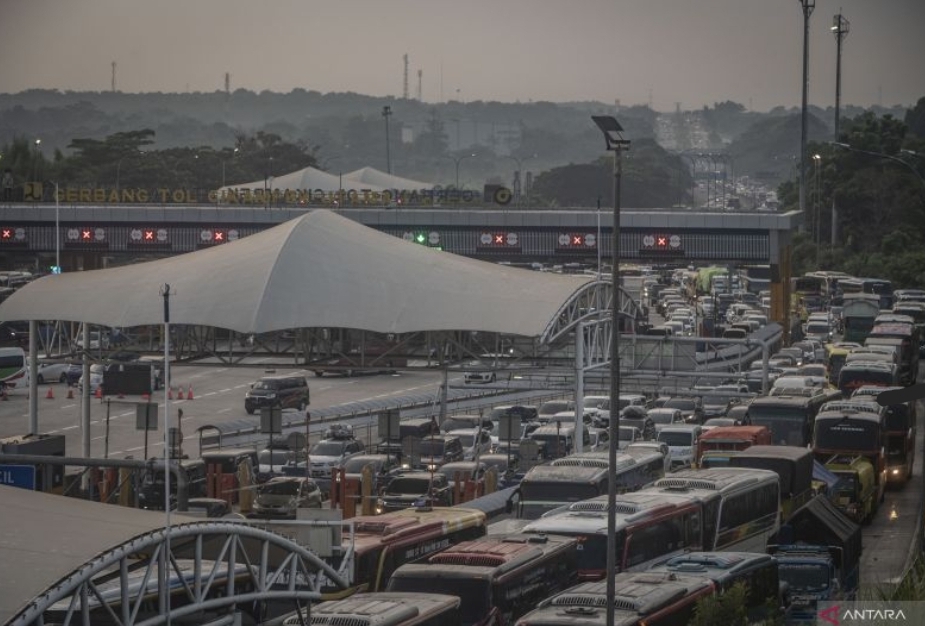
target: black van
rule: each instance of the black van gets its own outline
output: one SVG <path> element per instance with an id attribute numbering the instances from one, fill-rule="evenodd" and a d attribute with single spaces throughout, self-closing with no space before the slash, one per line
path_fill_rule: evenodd
<path id="1" fill-rule="evenodd" d="M 277 406 L 281 408 L 295 408 L 301 412 L 310 404 L 310 396 L 308 384 L 304 375 L 264 376 L 251 385 L 251 389 L 246 392 L 245 399 L 245 409 L 248 414 L 252 414 L 259 409 Z"/>

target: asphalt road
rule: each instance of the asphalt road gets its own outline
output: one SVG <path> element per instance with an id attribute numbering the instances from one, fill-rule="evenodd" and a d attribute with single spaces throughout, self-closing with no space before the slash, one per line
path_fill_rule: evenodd
<path id="1" fill-rule="evenodd" d="M 163 392 L 157 392 L 151 400 L 159 403 L 159 431 L 149 433 L 148 456 L 162 455 L 164 405 L 169 403 L 171 426 L 176 426 L 178 411 L 183 411 L 181 429 L 185 436 L 184 451 L 192 456 L 198 456 L 195 433 L 198 427 L 208 424 L 254 417 L 244 411 L 244 396 L 251 383 L 265 373 L 263 368 L 173 365 L 171 369 L 171 378 L 174 384 L 173 400 L 166 400 Z M 357 377 L 329 377 L 317 378 L 308 372 L 312 410 L 364 399 L 397 397 L 410 395 L 433 394 L 436 399 L 443 374 L 438 371 L 416 371 L 393 375 L 377 375 Z M 90 397 L 91 456 L 102 459 L 107 453 L 106 429 L 107 415 L 109 424 L 108 455 L 115 458 L 143 458 L 145 433 L 135 429 L 136 405 L 142 398 L 112 399 L 108 402 Z M 39 432 L 65 435 L 67 456 L 81 456 L 80 398 L 68 399 L 66 385 L 55 383 L 40 386 L 38 404 Z M 20 436 L 28 432 L 29 403 L 26 390 L 14 390 L 9 396 L 9 401 L 0 403 L 0 437 Z M 300 371 L 289 368 L 278 368 L 277 373 Z M 50 388 L 54 396 L 53 400 L 45 397 Z M 185 399 L 192 386 L 193 399 Z M 284 413 L 296 414 L 294 409 L 285 409 Z M 178 389 L 182 391 L 183 399 L 179 399 Z"/>

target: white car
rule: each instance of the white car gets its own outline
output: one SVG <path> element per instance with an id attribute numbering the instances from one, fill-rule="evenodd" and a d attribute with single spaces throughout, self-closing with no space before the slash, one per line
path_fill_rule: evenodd
<path id="1" fill-rule="evenodd" d="M 675 470 L 692 466 L 697 456 L 697 450 L 702 432 L 702 427 L 697 424 L 675 425 L 665 426 L 657 433 L 657 441 L 667 444 L 669 448 L 671 470 Z"/>
<path id="2" fill-rule="evenodd" d="M 37 371 L 36 380 L 37 384 L 42 384 L 54 382 L 67 382 L 67 371 L 70 365 L 65 362 L 60 362 L 46 361 L 40 359 L 37 363 Z"/>
<path id="3" fill-rule="evenodd" d="M 89 388 L 90 394 L 95 394 L 98 388 L 101 386 L 105 367 L 104 364 L 97 363 L 90 366 L 90 375 Z M 82 375 L 78 382 L 78 390 L 82 393 L 84 386 L 84 379 Z"/>
<path id="4" fill-rule="evenodd" d="M 458 438 L 463 448 L 463 460 L 470 461 L 481 455 L 490 453 L 493 447 L 493 442 L 490 434 L 487 430 L 479 428 L 454 429 L 446 433 L 446 435 Z"/>

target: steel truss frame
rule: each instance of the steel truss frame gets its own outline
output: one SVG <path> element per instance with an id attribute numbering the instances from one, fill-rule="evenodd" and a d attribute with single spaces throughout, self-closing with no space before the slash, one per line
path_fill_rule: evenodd
<path id="1" fill-rule="evenodd" d="M 155 626 L 176 619 L 206 611 L 233 611 L 234 607 L 269 601 L 303 603 L 320 600 L 323 583 L 345 588 L 349 585 L 347 570 L 353 555 L 344 558 L 342 567 L 337 571 L 311 551 L 279 534 L 237 522 L 193 522 L 141 534 L 101 554 L 61 579 L 36 598 L 9 622 L 9 626 L 43 625 L 45 612 L 55 604 L 64 601 L 68 603 L 67 614 L 57 624 L 91 626 L 94 615 L 90 610 L 91 597 L 103 605 L 108 621 L 121 626 Z M 145 589 L 150 581 L 156 581 L 159 614 L 143 618 L 139 613 L 144 594 L 134 597 L 128 581 L 129 572 L 144 571 L 140 589 Z M 120 580 L 120 601 L 103 602 L 100 586 L 104 580 Z M 195 576 L 191 583 L 182 577 L 178 559 L 192 561 Z M 227 572 L 235 572 L 244 564 L 245 574 L 215 580 L 221 566 Z M 173 580 L 173 595 L 183 599 L 183 603 L 170 601 L 170 579 L 176 575 L 181 587 Z M 117 605 L 118 613 L 109 604 Z"/>

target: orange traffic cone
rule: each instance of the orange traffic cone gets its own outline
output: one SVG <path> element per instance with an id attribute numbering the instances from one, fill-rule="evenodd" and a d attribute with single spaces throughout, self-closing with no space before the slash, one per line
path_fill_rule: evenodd
<path id="1" fill-rule="evenodd" d="M 103 395 L 102 394 L 102 390 L 101 386 L 98 386 L 94 394 L 94 397 L 98 399 L 102 399 Z"/>
<path id="2" fill-rule="evenodd" d="M 73 389 L 70 385 L 68 386 L 67 399 L 74 399 L 73 390 Z"/>
<path id="3" fill-rule="evenodd" d="M 46 395 L 46 399 L 54 399 L 53 388 L 49 387 L 47 392 Z"/>
<path id="4" fill-rule="evenodd" d="M 188 391 L 186 396 L 186 400 L 193 400 L 194 398 L 193 394 L 192 385 L 190 384 L 188 388 Z"/>
<path id="5" fill-rule="evenodd" d="M 146 402 L 150 400 L 150 394 L 146 393 L 145 393 L 141 395 L 141 399 Z"/>

